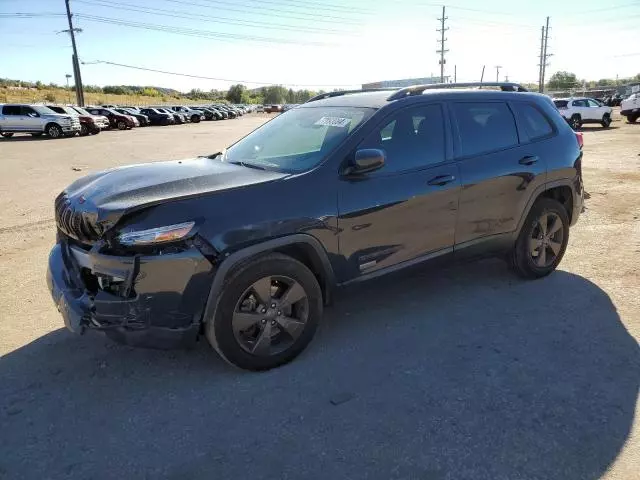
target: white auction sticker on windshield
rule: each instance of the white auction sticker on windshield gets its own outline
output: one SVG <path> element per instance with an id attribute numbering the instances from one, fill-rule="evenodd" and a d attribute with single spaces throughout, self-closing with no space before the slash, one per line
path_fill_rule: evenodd
<path id="1" fill-rule="evenodd" d="M 314 125 L 322 126 L 345 127 L 349 126 L 351 122 L 351 118 L 331 117 L 327 117 L 325 116 L 318 120 Z"/>

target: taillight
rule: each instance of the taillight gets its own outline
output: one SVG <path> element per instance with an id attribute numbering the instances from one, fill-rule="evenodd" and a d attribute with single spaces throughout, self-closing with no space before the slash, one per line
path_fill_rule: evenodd
<path id="1" fill-rule="evenodd" d="M 583 135 L 583 133 L 581 132 L 574 132 L 580 149 L 582 149 L 584 144 Z"/>

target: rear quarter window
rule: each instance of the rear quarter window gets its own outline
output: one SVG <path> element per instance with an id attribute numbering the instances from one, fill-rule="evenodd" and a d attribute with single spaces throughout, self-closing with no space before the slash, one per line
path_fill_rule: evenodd
<path id="1" fill-rule="evenodd" d="M 5 105 L 2 110 L 3 115 L 21 115 L 22 113 L 21 108 L 20 106 L 12 105 Z"/>
<path id="2" fill-rule="evenodd" d="M 568 101 L 564 100 L 554 100 L 554 103 L 557 108 L 566 108 L 568 105 Z"/>
<path id="3" fill-rule="evenodd" d="M 523 126 L 528 136 L 531 141 L 542 139 L 553 135 L 554 129 L 552 125 L 543 113 L 539 111 L 536 107 L 530 104 L 518 102 L 514 104 L 515 111 L 521 126 Z"/>
<path id="4" fill-rule="evenodd" d="M 462 156 L 471 156 L 516 146 L 519 142 L 514 117 L 508 105 L 504 102 L 461 102 L 452 104 L 454 114 L 457 122 Z"/>

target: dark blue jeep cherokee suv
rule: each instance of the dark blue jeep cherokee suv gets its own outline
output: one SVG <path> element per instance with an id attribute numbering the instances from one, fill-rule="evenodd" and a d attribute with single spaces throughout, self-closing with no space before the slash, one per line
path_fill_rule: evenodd
<path id="1" fill-rule="evenodd" d="M 68 328 L 77 333 L 91 328 L 127 344 L 165 347 L 193 342 L 203 334 L 224 359 L 240 367 L 255 370 L 272 368 L 295 358 L 312 339 L 334 288 L 442 256 L 493 253 L 507 258 L 517 273 L 528 278 L 544 277 L 557 268 L 567 245 L 570 226 L 576 222 L 582 209 L 581 143 L 547 97 L 526 92 L 516 84 L 491 84 L 501 90 L 488 89 L 484 88 L 454 89 L 452 85 L 407 87 L 398 91 L 331 92 L 278 116 L 222 152 L 206 157 L 117 168 L 83 177 L 66 188 L 54 202 L 58 236 L 50 256 L 47 280 L 54 300 Z"/>

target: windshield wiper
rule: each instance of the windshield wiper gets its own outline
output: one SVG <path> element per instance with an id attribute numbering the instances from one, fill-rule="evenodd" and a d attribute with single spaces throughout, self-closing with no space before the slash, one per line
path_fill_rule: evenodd
<path id="1" fill-rule="evenodd" d="M 266 168 L 260 165 L 255 164 L 251 163 L 248 163 L 240 161 L 234 161 L 230 162 L 227 162 L 231 164 L 240 165 L 249 168 L 257 169 L 262 170 L 266 170 Z"/>

